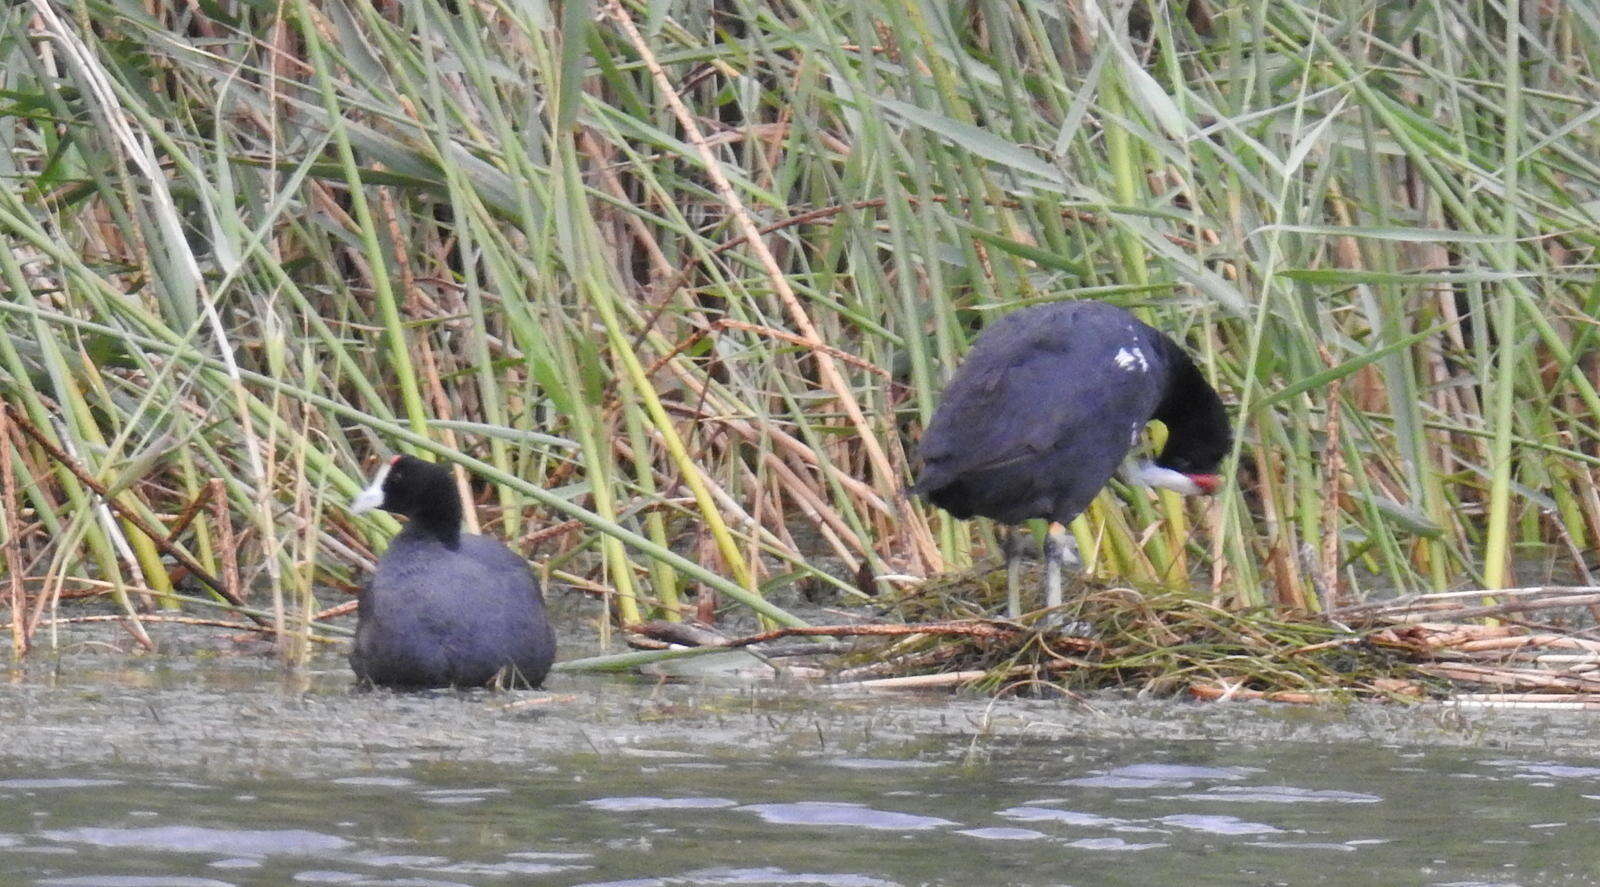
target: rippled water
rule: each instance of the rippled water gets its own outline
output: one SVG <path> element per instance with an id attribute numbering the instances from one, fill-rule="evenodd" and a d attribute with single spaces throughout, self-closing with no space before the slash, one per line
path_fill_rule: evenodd
<path id="1" fill-rule="evenodd" d="M 0 769 L 0 849 L 7 884 L 199 887 L 272 883 L 371 885 L 545 884 L 632 887 L 702 884 L 861 887 L 920 884 L 1508 884 L 1591 883 L 1599 870 L 1600 766 L 1470 751 L 1428 751 L 1343 744 L 1254 746 L 1188 742 L 1053 743 L 1008 740 L 973 761 L 960 743 L 922 743 L 904 759 L 837 755 L 658 752 L 642 758 L 575 754 L 551 756 L 517 767 L 438 763 L 309 779 L 250 774 L 247 762 L 232 776 L 145 773 L 116 767 L 23 773 Z"/>
<path id="2" fill-rule="evenodd" d="M 549 694 L 355 694 L 339 660 L 288 679 L 261 656 L 150 658 L 88 656 L 35 661 L 0 683 L 0 885 L 101 885 L 105 887 L 219 887 L 223 885 L 559 885 L 563 887 L 997 885 L 1527 885 L 1600 883 L 1600 751 L 1587 713 L 1535 720 L 1390 706 L 1314 709 L 1099 700 L 1088 708 L 1046 700 L 989 702 L 971 697 L 846 695 L 809 687 L 665 685 L 646 680 L 553 677 Z"/>

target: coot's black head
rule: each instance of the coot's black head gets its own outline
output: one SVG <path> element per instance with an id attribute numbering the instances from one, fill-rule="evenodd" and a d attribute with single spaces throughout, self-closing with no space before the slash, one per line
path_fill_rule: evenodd
<path id="1" fill-rule="evenodd" d="M 1169 443 L 1155 461 L 1156 466 L 1177 472 L 1185 476 L 1196 485 L 1203 494 L 1215 493 L 1222 483 L 1222 477 L 1219 473 L 1221 465 L 1231 449 L 1231 436 L 1225 418 L 1218 422 L 1204 422 L 1194 423 L 1183 429 L 1182 437 L 1169 432 Z"/>
<path id="2" fill-rule="evenodd" d="M 1153 418 L 1161 420 L 1168 428 L 1167 443 L 1154 462 L 1140 467 L 1136 478 L 1153 486 L 1165 487 L 1189 494 L 1211 494 L 1220 489 L 1223 479 L 1219 471 L 1232 446 L 1232 432 L 1225 406 L 1215 390 L 1178 346 L 1168 339 L 1169 378 L 1165 395 Z"/>
<path id="3" fill-rule="evenodd" d="M 459 542 L 462 507 L 455 483 L 448 468 L 407 455 L 399 455 L 390 459 L 377 473 L 369 486 L 356 496 L 351 505 L 352 513 L 359 514 L 377 508 L 407 517 L 417 529 L 435 537 L 453 549 Z"/>

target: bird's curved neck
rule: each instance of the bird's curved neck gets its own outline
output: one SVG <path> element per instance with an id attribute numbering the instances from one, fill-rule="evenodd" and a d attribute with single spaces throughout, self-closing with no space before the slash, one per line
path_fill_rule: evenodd
<path id="1" fill-rule="evenodd" d="M 1155 460 L 1156 465 L 1166 467 L 1179 458 L 1203 452 L 1216 452 L 1225 448 L 1230 434 L 1226 409 L 1220 397 L 1181 348 L 1169 348 L 1171 372 L 1167 390 L 1152 418 L 1160 420 L 1167 427 L 1168 436 L 1161 453 Z"/>

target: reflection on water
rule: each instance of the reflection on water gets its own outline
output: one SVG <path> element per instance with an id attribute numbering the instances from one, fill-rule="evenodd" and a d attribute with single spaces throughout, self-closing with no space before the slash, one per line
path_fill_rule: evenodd
<path id="1" fill-rule="evenodd" d="M 677 885 L 814 885 L 840 887 L 934 884 L 1498 884 L 1587 883 L 1596 876 L 1595 825 L 1600 819 L 1600 767 L 1471 751 L 1417 751 L 1365 745 L 1235 745 L 1153 742 L 1073 745 L 1012 741 L 975 764 L 952 742 L 947 754 L 921 750 L 905 761 L 881 757 L 700 755 L 687 751 L 636 759 L 571 754 L 524 769 L 466 763 L 422 764 L 394 773 L 355 772 L 323 779 L 126 772 L 0 772 L 0 851 L 10 883 L 107 887 L 212 887 L 266 883 L 392 887 L 509 884 L 645 887 Z"/>

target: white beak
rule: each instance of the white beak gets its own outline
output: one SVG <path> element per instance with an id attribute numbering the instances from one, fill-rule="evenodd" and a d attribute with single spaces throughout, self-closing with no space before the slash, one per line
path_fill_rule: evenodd
<path id="1" fill-rule="evenodd" d="M 361 491 L 352 501 L 349 507 L 351 513 L 357 515 L 383 507 L 385 499 L 383 488 L 393 463 L 386 462 L 378 471 L 369 486 Z"/>
<path id="2" fill-rule="evenodd" d="M 1202 495 L 1205 491 L 1188 476 L 1181 472 L 1159 466 L 1152 462 L 1146 461 L 1131 467 L 1125 475 L 1131 483 L 1152 487 L 1170 489 L 1185 495 Z"/>

